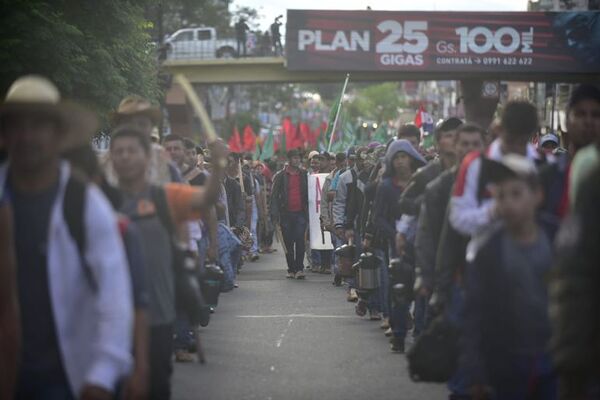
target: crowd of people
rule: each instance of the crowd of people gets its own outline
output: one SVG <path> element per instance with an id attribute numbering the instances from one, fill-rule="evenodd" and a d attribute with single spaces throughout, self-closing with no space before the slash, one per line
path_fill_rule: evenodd
<path id="1" fill-rule="evenodd" d="M 544 136 L 536 147 L 532 139 L 539 133 L 538 110 L 530 102 L 519 100 L 507 102 L 493 131 L 453 117 L 435 127 L 435 155 L 420 149 L 421 131 L 412 124 L 402 125 L 392 140 L 349 148 L 345 153 L 291 150 L 284 157 L 258 162 L 249 154 L 230 153 L 222 140 L 200 145 L 183 136 L 159 136 L 160 109 L 141 97 L 127 96 L 111 116 L 110 148 L 106 154 L 96 154 L 89 143 L 98 126 L 95 114 L 63 99 L 51 81 L 36 75 L 15 80 L 0 108 L 0 142 L 5 160 L 0 168 L 0 399 L 169 399 L 172 361 L 188 362 L 202 356 L 196 329 L 208 322 L 191 307 L 190 278 L 198 283 L 211 263 L 222 275 L 218 292 L 234 292 L 237 274 L 244 265 L 274 251 L 275 236 L 282 243 L 288 279 L 306 280 L 306 270 L 331 276 L 333 287 L 344 287 L 358 317 L 378 322 L 394 353 L 408 353 L 409 360 L 451 358 L 450 347 L 456 347 L 455 362 L 446 377 L 451 399 L 600 399 L 598 379 L 599 276 L 597 262 L 600 157 L 600 90 L 587 84 L 574 88 L 567 109 L 567 134 Z M 318 228 L 331 236 L 332 248 L 312 248 L 307 233 L 310 225 L 308 175 L 325 174 L 319 205 Z M 444 351 L 431 355 L 425 339 L 440 333 L 440 326 L 457 337 Z M 373 269 L 375 280 L 365 280 L 361 269 Z M 214 304 L 201 309 L 214 313 Z"/>
<path id="2" fill-rule="evenodd" d="M 446 377 L 451 399 L 557 399 L 599 399 L 598 370 L 593 361 L 599 361 L 598 342 L 598 270 L 594 267 L 598 228 L 593 202 L 597 200 L 598 160 L 600 137 L 600 91 L 596 86 L 582 85 L 574 89 L 566 110 L 568 131 L 561 138 L 552 133 L 541 136 L 537 108 L 526 100 L 509 101 L 491 130 L 451 117 L 435 128 L 436 155 L 420 149 L 421 131 L 412 124 L 400 126 L 396 139 L 349 148 L 346 153 L 334 154 L 310 152 L 306 158 L 296 149 L 288 153 L 288 164 L 273 177 L 270 211 L 273 222 L 280 227 L 286 251 L 287 279 L 305 279 L 305 252 L 311 272 L 333 274 L 333 286 L 346 286 L 348 302 L 355 302 L 356 315 L 380 322 L 393 352 L 404 353 L 408 343 L 415 343 L 413 354 L 407 354 L 417 370 L 423 359 L 430 359 L 429 366 L 420 367 L 423 375 L 454 358 Z M 320 229 L 331 233 L 335 250 L 314 250 L 305 245 L 308 216 L 307 175 L 318 173 L 327 174 L 321 193 Z M 438 347 L 426 347 L 435 335 L 456 337 L 440 355 Z M 356 279 L 375 259 L 377 264 L 377 286 L 368 278 Z"/>

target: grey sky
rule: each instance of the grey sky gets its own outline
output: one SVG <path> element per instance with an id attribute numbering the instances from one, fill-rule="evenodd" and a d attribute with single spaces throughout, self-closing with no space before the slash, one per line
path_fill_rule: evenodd
<path id="1" fill-rule="evenodd" d="M 388 0 L 306 0 L 299 1 L 282 0 L 234 0 L 233 8 L 242 5 L 256 8 L 262 16 L 260 23 L 260 30 L 266 30 L 272 21 L 280 14 L 284 15 L 284 24 L 287 9 L 327 9 L 364 10 L 368 5 L 374 10 L 436 11 L 525 11 L 527 7 L 527 0 L 417 0 L 392 2 Z"/>

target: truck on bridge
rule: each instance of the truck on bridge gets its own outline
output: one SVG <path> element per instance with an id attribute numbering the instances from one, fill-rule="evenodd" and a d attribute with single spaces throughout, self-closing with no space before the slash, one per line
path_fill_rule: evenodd
<path id="1" fill-rule="evenodd" d="M 201 27 L 197 28 L 190 28 L 180 29 L 165 39 L 166 59 L 203 59 L 226 58 L 233 58 L 238 56 L 237 47 L 237 43 L 235 39 L 218 39 L 216 29 L 212 27 Z M 247 46 L 248 52 L 250 55 L 255 47 L 255 40 L 253 34 L 249 32 L 248 35 Z"/>

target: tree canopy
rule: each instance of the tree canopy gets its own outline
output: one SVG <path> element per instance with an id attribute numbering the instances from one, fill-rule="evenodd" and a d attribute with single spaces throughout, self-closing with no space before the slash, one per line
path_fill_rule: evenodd
<path id="1" fill-rule="evenodd" d="M 21 75 L 34 73 L 46 76 L 56 83 L 64 97 L 80 100 L 96 110 L 105 119 L 108 112 L 116 107 L 121 98 L 128 94 L 135 93 L 156 101 L 159 96 L 156 59 L 148 32 L 148 24 L 143 14 L 146 1 L 108 0 L 18 1 L 1 0 L 0 5 L 0 92 L 5 93 L 10 84 Z"/>

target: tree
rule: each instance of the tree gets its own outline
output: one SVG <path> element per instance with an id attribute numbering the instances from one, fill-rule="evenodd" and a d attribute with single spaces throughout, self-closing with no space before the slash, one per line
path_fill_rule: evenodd
<path id="1" fill-rule="evenodd" d="M 398 112 L 398 108 L 402 106 L 403 101 L 398 90 L 398 84 L 394 82 L 389 82 L 380 84 L 367 86 L 356 91 L 351 101 L 346 104 L 351 119 L 356 120 L 360 118 L 364 120 L 373 120 L 379 122 L 383 122 L 397 118 Z"/>
<path id="2" fill-rule="evenodd" d="M 145 15 L 148 20 L 153 21 L 152 31 L 152 36 L 156 42 L 161 43 L 164 35 L 171 34 L 180 29 L 191 27 L 208 26 L 216 28 L 219 35 L 229 35 L 233 33 L 231 23 L 232 16 L 229 10 L 229 0 L 151 0 L 147 2 Z"/>
<path id="3" fill-rule="evenodd" d="M 135 93 L 155 101 L 159 98 L 160 93 L 157 81 L 157 63 L 147 30 L 148 26 L 143 14 L 144 1 L 101 0 L 21 1 L 0 0 L 0 92 L 5 93 L 10 84 L 19 76 L 34 73 L 46 76 L 56 83 L 64 97 L 73 98 L 82 101 L 98 112 L 105 122 L 109 111 L 115 109 L 121 98 L 128 94 Z"/>

